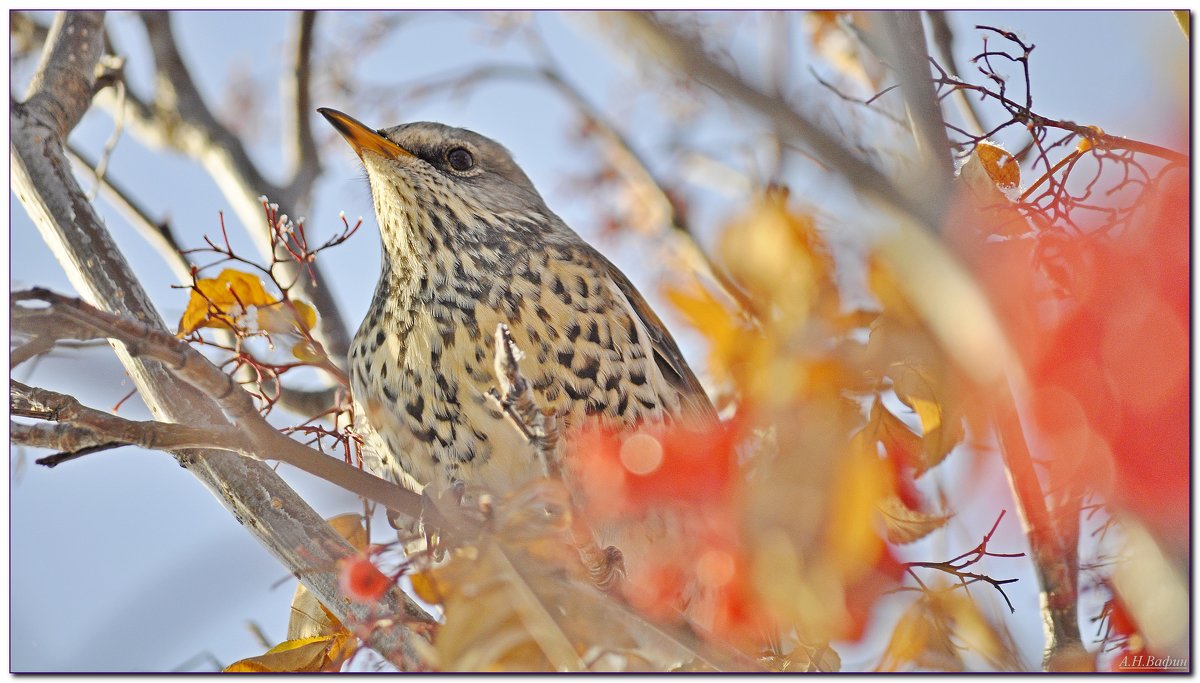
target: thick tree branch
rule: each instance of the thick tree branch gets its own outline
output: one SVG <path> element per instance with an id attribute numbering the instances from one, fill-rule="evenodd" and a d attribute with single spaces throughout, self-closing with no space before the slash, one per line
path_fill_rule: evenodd
<path id="1" fill-rule="evenodd" d="M 909 183 L 906 189 L 910 195 L 919 197 L 922 204 L 936 208 L 939 217 L 951 197 L 950 184 L 954 170 L 951 144 L 947 135 L 944 118 L 932 81 L 924 31 L 920 13 L 909 11 L 886 11 L 878 15 L 884 31 L 884 44 L 888 46 L 888 60 L 895 72 L 902 91 L 921 161 L 920 168 L 912 177 L 921 179 Z M 940 225 L 944 222 L 938 217 L 934 225 Z"/>
<path id="2" fill-rule="evenodd" d="M 10 113 L 12 188 L 79 292 L 108 311 L 162 329 L 161 319 L 76 181 L 63 150 L 63 140 L 91 103 L 93 69 L 101 54 L 103 14 L 94 12 L 67 12 L 56 17 L 41 65 L 25 102 L 14 104 Z M 185 449 L 174 454 L 286 566 L 345 623 L 374 623 L 379 614 L 417 615 L 422 612 L 395 589 L 377 604 L 368 605 L 343 601 L 334 569 L 339 559 L 355 556 L 355 551 L 265 464 L 222 451 Z M 224 420 L 216 403 L 187 384 L 176 380 L 160 363 L 132 357 L 119 343 L 114 347 L 151 412 L 162 421 L 218 425 Z M 401 661 L 418 661 L 406 628 L 372 630 L 367 642 L 378 651 L 401 655 Z"/>
<path id="3" fill-rule="evenodd" d="M 13 302 L 42 301 L 51 304 L 43 309 L 17 305 L 12 308 L 14 330 L 22 330 L 29 326 L 39 329 L 71 329 L 73 338 L 84 341 L 105 338 L 120 341 L 131 358 L 159 361 L 172 374 L 215 400 L 228 418 L 205 428 L 214 430 L 214 438 L 191 443 L 234 451 L 253 458 L 278 460 L 303 470 L 414 518 L 421 517 L 423 510 L 421 496 L 298 443 L 282 435 L 261 416 L 248 393 L 229 375 L 224 373 L 190 345 L 161 329 L 99 310 L 79 300 L 58 295 L 46 290 L 35 289 L 12 294 Z M 172 433 L 171 439 L 198 438 L 202 432 L 171 432 L 172 427 L 153 427 L 163 433 Z M 105 440 L 124 440 L 120 432 L 104 431 Z M 450 527 L 449 521 L 433 519 L 431 525 Z M 220 432 L 226 426 L 236 427 L 236 436 Z M 145 445 L 138 441 L 128 441 L 133 444 Z M 118 423 L 105 423 L 110 428 Z"/>

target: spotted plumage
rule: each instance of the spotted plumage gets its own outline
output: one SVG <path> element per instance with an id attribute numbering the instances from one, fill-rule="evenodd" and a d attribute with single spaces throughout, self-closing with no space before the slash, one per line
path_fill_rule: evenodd
<path id="1" fill-rule="evenodd" d="M 590 418 L 611 427 L 633 427 L 645 421 L 703 421 L 716 419 L 709 401 L 666 329 L 626 277 L 547 208 L 536 189 L 502 146 L 474 132 L 433 123 L 412 123 L 374 132 L 340 112 L 321 110 L 359 153 L 367 172 L 383 242 L 382 272 L 368 313 L 352 342 L 349 364 L 353 397 L 369 429 L 369 468 L 412 489 L 461 481 L 480 484 L 503 494 L 539 474 L 522 437 L 484 396 L 497 383 L 493 371 L 493 335 L 498 323 L 507 324 L 524 355 L 519 369 L 531 382 L 538 405 L 555 409 L 568 429 Z"/>

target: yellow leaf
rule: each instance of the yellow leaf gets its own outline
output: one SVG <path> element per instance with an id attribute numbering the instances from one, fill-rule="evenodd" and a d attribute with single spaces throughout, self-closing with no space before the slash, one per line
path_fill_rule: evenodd
<path id="1" fill-rule="evenodd" d="M 877 670 L 882 671 L 895 671 L 907 668 L 918 668 L 962 671 L 963 664 L 959 651 L 951 639 L 951 630 L 945 614 L 939 607 L 940 600 L 935 596 L 922 596 L 907 609 L 897 622 Z"/>
<path id="2" fill-rule="evenodd" d="M 746 330 L 737 320 L 732 312 L 721 303 L 704 287 L 696 280 L 692 278 L 685 287 L 669 286 L 665 289 L 665 296 L 684 317 L 691 326 L 705 335 L 711 343 L 710 352 L 711 365 L 714 372 L 726 373 L 740 341 L 745 338 Z"/>
<path id="3" fill-rule="evenodd" d="M 907 406 L 915 411 L 921 421 L 923 466 L 919 471 L 924 471 L 940 463 L 956 445 L 962 441 L 965 435 L 962 416 L 956 410 L 948 408 L 948 401 L 952 393 L 943 383 L 937 381 L 928 369 L 913 364 L 902 363 L 894 365 L 890 373 L 896 395 Z"/>
<path id="4" fill-rule="evenodd" d="M 873 566 L 885 548 L 875 529 L 874 510 L 876 505 L 891 489 L 891 474 L 875 452 L 874 443 L 861 431 L 853 437 L 852 446 L 840 463 L 832 483 L 831 496 L 833 503 L 826 534 L 830 555 L 838 568 L 852 579 L 855 573 Z"/>
<path id="5" fill-rule="evenodd" d="M 333 517 L 327 520 L 331 527 L 358 551 L 365 551 L 369 543 L 362 515 L 355 513 L 348 513 Z"/>
<path id="6" fill-rule="evenodd" d="M 910 509 L 897 497 L 893 495 L 884 499 L 877 504 L 877 508 L 884 522 L 888 541 L 897 544 L 905 544 L 913 542 L 944 526 L 951 516 L 927 513 Z"/>
<path id="7" fill-rule="evenodd" d="M 896 279 L 894 272 L 877 256 L 873 254 L 868 257 L 868 286 L 879 301 L 887 317 L 895 320 L 907 326 L 914 327 L 921 325 L 920 319 L 904 294 Z"/>
<path id="8" fill-rule="evenodd" d="M 357 649 L 357 639 L 345 629 L 329 635 L 285 641 L 262 655 L 241 660 L 226 667 L 225 672 L 337 672 Z"/>
<path id="9" fill-rule="evenodd" d="M 252 275 L 233 269 L 225 269 L 215 278 L 200 279 L 196 281 L 178 329 L 178 335 L 182 336 L 202 327 L 217 327 L 232 328 L 250 307 L 270 306 L 276 301 L 266 291 L 261 281 Z"/>
<path id="10" fill-rule="evenodd" d="M 718 251 L 729 273 L 758 299 L 779 308 L 787 323 L 794 325 L 803 324 L 812 310 L 820 303 L 830 303 L 836 292 L 832 279 L 833 262 L 812 217 L 789 209 L 786 192 L 774 189 L 756 200 L 749 209 L 728 224 L 718 240 Z"/>

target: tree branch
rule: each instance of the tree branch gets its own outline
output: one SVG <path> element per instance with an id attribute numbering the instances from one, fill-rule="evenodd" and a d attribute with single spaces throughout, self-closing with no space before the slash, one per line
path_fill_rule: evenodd
<path id="1" fill-rule="evenodd" d="M 198 426 L 150 421 L 133 421 L 82 405 L 73 397 L 10 380 L 10 410 L 14 416 L 29 417 L 39 416 L 59 424 L 27 424 L 13 423 L 12 442 L 62 451 L 71 458 L 54 457 L 38 459 L 37 463 L 52 467 L 68 459 L 82 455 L 82 451 L 102 446 L 109 447 L 132 445 L 151 450 L 171 450 L 212 447 L 236 451 L 244 440 L 233 426 Z"/>
<path id="2" fill-rule="evenodd" d="M 57 15 L 44 55 L 25 102 L 13 104 L 10 114 L 10 154 L 13 192 L 22 203 L 78 291 L 107 310 L 163 330 L 158 314 L 73 176 L 63 149 L 63 139 L 91 104 L 93 69 L 101 54 L 103 14 L 95 12 L 68 12 Z M 423 612 L 397 589 L 375 604 L 368 605 L 342 600 L 335 568 L 339 559 L 355 556 L 355 551 L 265 464 L 222 451 L 189 449 L 176 452 L 176 457 L 288 568 L 345 623 L 374 623 L 380 614 L 407 615 L 414 619 Z M 221 411 L 210 398 L 174 378 L 160 363 L 133 357 L 120 344 L 114 347 L 151 412 L 163 421 L 220 424 Z M 367 642 L 378 651 L 400 657 L 402 663 L 419 661 L 406 627 L 372 630 Z"/>
<path id="3" fill-rule="evenodd" d="M 1043 666 L 1049 668 L 1057 657 L 1071 649 L 1083 647 L 1078 625 L 1078 575 L 1072 569 L 1078 563 L 1071 558 L 1077 554 L 1076 546 L 1066 547 L 1051 515 L 1024 436 L 1011 391 L 1006 388 L 996 390 L 1001 395 L 992 409 L 1002 454 L 1030 546 L 1041 589 L 1042 614 L 1044 619 L 1045 643 Z"/>
<path id="4" fill-rule="evenodd" d="M 285 107 L 289 108 L 287 120 L 290 129 L 285 136 L 285 148 L 289 154 L 289 164 L 292 169 L 292 178 L 288 188 L 288 194 L 293 197 L 307 197 L 322 169 L 310 117 L 314 110 L 310 96 L 311 68 L 310 63 L 313 50 L 316 11 L 306 10 L 298 13 L 295 43 L 290 78 L 284 79 L 285 95 Z"/>
<path id="5" fill-rule="evenodd" d="M 954 170 L 951 144 L 947 135 L 943 114 L 932 82 L 924 30 L 919 13 L 910 11 L 888 11 L 880 13 L 880 22 L 884 28 L 884 43 L 889 46 L 888 56 L 901 87 L 921 161 L 921 168 L 911 177 L 920 181 L 908 183 L 908 193 L 920 198 L 919 202 L 931 206 L 938 217 L 934 224 L 942 225 L 940 217 L 951 195 L 949 189 Z"/>
<path id="6" fill-rule="evenodd" d="M 272 459 L 291 465 L 414 518 L 421 517 L 423 510 L 421 496 L 298 443 L 282 435 L 262 417 L 249 395 L 231 376 L 224 373 L 188 343 L 161 329 L 99 310 L 78 299 L 64 297 L 42 289 L 12 293 L 12 302 L 41 301 L 51 304 L 43 309 L 17 305 L 12 310 L 14 329 L 22 330 L 29 326 L 39 329 L 71 329 L 73 338 L 84 341 L 105 338 L 120 341 L 131 358 L 157 361 L 164 365 L 170 373 L 215 400 L 232 424 L 222 419 L 204 429 L 215 429 L 213 438 L 206 440 L 200 437 L 204 432 L 177 432 L 171 427 L 154 427 L 174 439 L 195 438 L 200 440 L 177 447 L 181 448 L 197 445 L 234 451 L 257 459 Z M 454 533 L 454 527 L 448 520 L 431 519 L 430 524 Z M 124 440 L 119 431 L 104 431 L 105 440 Z M 221 436 L 221 428 L 234 427 L 236 432 Z M 136 445 L 145 445 L 138 441 L 127 441 Z M 110 428 L 116 423 L 105 423 Z"/>

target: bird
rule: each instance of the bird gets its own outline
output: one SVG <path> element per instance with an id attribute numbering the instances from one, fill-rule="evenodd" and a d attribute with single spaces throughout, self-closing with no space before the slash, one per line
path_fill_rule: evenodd
<path id="1" fill-rule="evenodd" d="M 353 402 L 366 425 L 365 469 L 414 491 L 473 483 L 497 494 L 511 493 L 541 475 L 524 437 L 486 396 L 497 381 L 493 369 L 496 325 L 505 324 L 523 355 L 518 363 L 539 407 L 551 410 L 568 430 L 586 424 L 628 431 L 647 424 L 699 426 L 718 422 L 712 403 L 666 327 L 626 275 L 550 210 L 532 182 L 502 145 L 474 131 L 432 122 L 414 122 L 376 130 L 340 111 L 322 107 L 319 111 L 354 150 L 365 168 L 382 241 L 382 267 L 369 309 L 353 338 L 347 362 Z"/>

